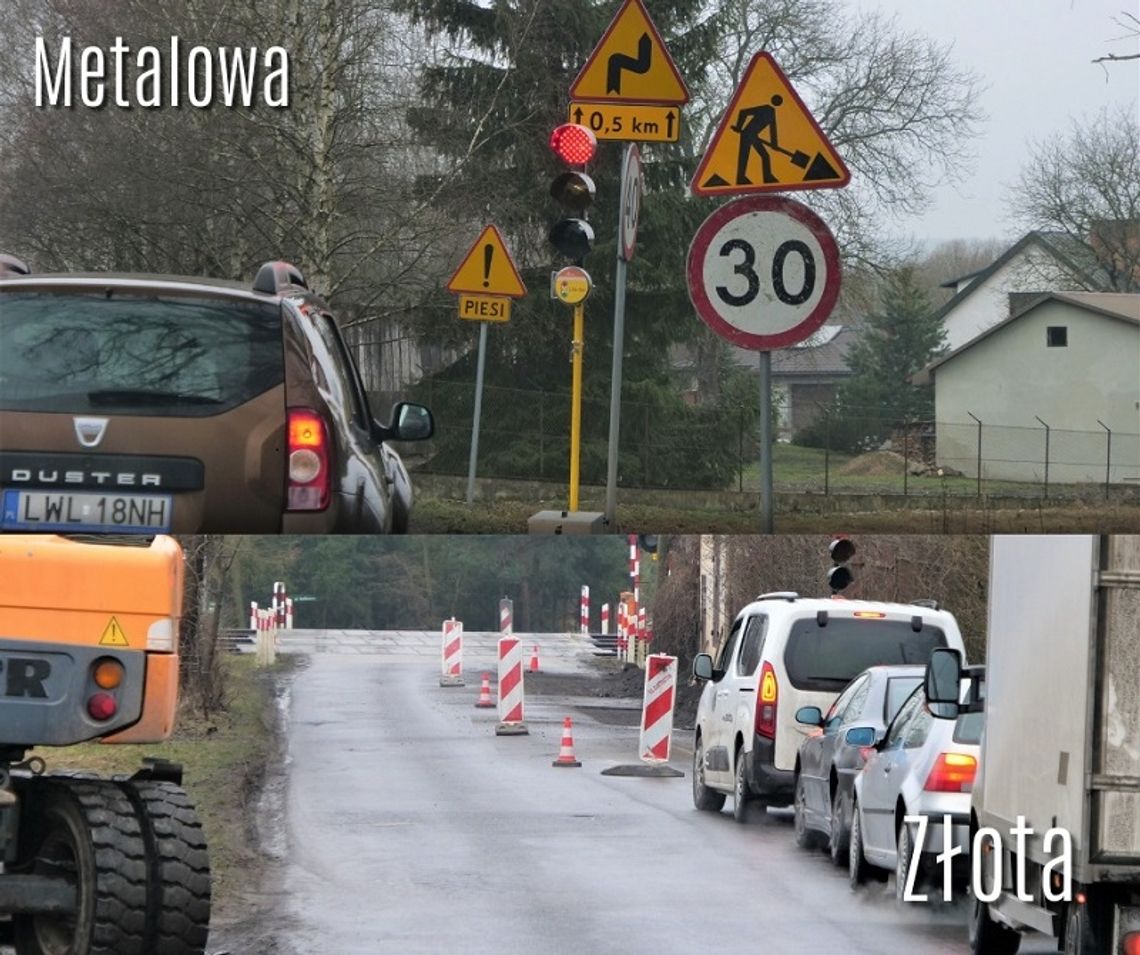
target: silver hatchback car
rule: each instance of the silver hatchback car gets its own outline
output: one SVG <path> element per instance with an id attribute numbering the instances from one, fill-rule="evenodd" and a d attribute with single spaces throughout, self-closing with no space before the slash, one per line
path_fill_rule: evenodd
<path id="1" fill-rule="evenodd" d="M 918 868 L 914 884 L 917 889 L 926 883 L 935 857 L 949 846 L 964 850 L 953 859 L 956 878 L 968 872 L 970 803 L 974 778 L 977 770 L 984 717 L 982 712 L 965 712 L 955 720 L 936 719 L 931 712 L 922 688 L 918 688 L 901 708 L 856 779 L 849 854 L 849 879 L 853 888 L 875 875 L 884 880 L 891 870 L 896 874 L 896 897 L 903 902 L 911 860 Z M 906 816 L 926 816 L 928 821 L 923 845 L 916 845 L 918 826 L 903 821 Z"/>

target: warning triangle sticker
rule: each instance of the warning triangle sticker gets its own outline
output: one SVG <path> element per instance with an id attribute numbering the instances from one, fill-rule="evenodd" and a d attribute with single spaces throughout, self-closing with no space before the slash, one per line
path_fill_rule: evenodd
<path id="1" fill-rule="evenodd" d="M 106 626 L 99 641 L 100 645 L 108 646 L 127 647 L 129 644 L 125 633 L 118 622 L 116 617 L 112 616 Z"/>
<path id="2" fill-rule="evenodd" d="M 642 0 L 625 0 L 569 90 L 571 98 L 576 99 L 681 105 L 689 101 L 689 92 L 657 29 L 650 18 Z"/>
<path id="3" fill-rule="evenodd" d="M 844 187 L 850 182 L 850 172 L 782 71 L 768 53 L 762 52 L 754 56 L 743 76 L 692 180 L 691 191 L 698 195 L 720 196 L 763 192 Z"/>
<path id="4" fill-rule="evenodd" d="M 520 297 L 526 295 L 526 290 L 499 230 L 493 225 L 488 225 L 482 231 L 446 285 L 450 292 Z"/>

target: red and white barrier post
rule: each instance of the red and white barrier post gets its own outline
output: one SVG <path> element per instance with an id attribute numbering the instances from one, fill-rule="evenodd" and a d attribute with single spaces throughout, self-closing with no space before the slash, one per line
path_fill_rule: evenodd
<path id="1" fill-rule="evenodd" d="M 499 722 L 496 728 L 496 735 L 528 735 L 528 730 L 524 721 L 524 697 L 522 651 L 521 641 L 513 636 L 500 637 L 498 644 L 498 677 L 499 699 L 498 710 Z"/>
<path id="2" fill-rule="evenodd" d="M 609 635 L 610 611 L 610 605 L 606 603 L 601 606 L 601 631 L 602 635 Z"/>
<path id="3" fill-rule="evenodd" d="M 271 610 L 258 610 L 257 615 L 256 658 L 258 666 L 270 666 L 274 664 L 276 659 L 276 637 L 275 616 Z"/>
<path id="4" fill-rule="evenodd" d="M 291 630 L 294 628 L 294 618 L 293 599 L 287 597 L 285 604 L 285 630 Z"/>
<path id="5" fill-rule="evenodd" d="M 677 674 L 677 657 L 661 654 L 654 654 L 647 658 L 639 752 L 641 760 L 651 763 L 664 763 L 669 761 Z"/>
<path id="6" fill-rule="evenodd" d="M 624 601 L 618 603 L 617 618 L 617 653 L 619 660 L 624 662 L 626 658 L 627 642 L 626 607 Z"/>
<path id="7" fill-rule="evenodd" d="M 513 634 L 513 601 L 509 598 L 505 597 L 500 600 L 499 605 L 500 634 L 509 636 Z"/>
<path id="8" fill-rule="evenodd" d="M 464 686 L 462 675 L 462 657 L 463 625 L 461 621 L 452 618 L 443 622 L 442 627 L 441 654 L 441 667 L 440 686 Z"/>
<path id="9" fill-rule="evenodd" d="M 585 636 L 589 634 L 590 609 L 590 591 L 588 585 L 582 585 L 580 596 L 580 633 Z"/>
<path id="10" fill-rule="evenodd" d="M 259 627 L 259 613 L 257 601 L 251 601 L 250 606 L 249 629 L 256 631 Z"/>
<path id="11" fill-rule="evenodd" d="M 272 605 L 275 625 L 278 629 L 284 629 L 286 624 L 285 617 L 285 611 L 287 595 L 286 590 L 286 584 L 282 581 L 276 581 L 274 584 Z"/>

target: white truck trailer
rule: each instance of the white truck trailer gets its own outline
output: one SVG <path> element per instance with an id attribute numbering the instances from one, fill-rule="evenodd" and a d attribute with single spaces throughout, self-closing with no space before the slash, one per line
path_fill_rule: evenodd
<path id="1" fill-rule="evenodd" d="M 974 955 L 1010 955 L 1018 950 L 1022 933 L 1031 930 L 1051 935 L 1071 955 L 1140 955 L 1140 536 L 995 536 L 991 542 L 988 605 L 985 698 L 986 721 L 981 760 L 972 798 L 972 832 L 990 828 L 1000 836 L 1000 847 L 988 836 L 975 851 L 978 869 L 971 911 L 970 941 Z M 932 661 L 926 686 L 931 699 L 957 699 L 957 679 L 937 687 L 938 661 Z M 1049 830 L 1065 830 L 1072 838 L 1067 865 L 1063 838 Z"/>

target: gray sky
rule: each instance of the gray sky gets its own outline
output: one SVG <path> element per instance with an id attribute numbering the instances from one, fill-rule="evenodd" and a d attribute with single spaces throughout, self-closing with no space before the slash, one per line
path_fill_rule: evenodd
<path id="1" fill-rule="evenodd" d="M 1073 118 L 1094 114 L 1106 106 L 1131 105 L 1135 111 L 1140 100 L 1140 61 L 1094 64 L 1089 61 L 1108 52 L 1123 54 L 1137 50 L 1137 40 L 1110 42 L 1125 32 L 1112 20 L 1126 10 L 1140 15 L 1139 0 L 848 0 L 854 9 L 894 12 L 903 28 L 953 44 L 954 62 L 979 74 L 987 87 L 978 106 L 988 117 L 973 148 L 977 158 L 972 175 L 957 186 L 944 185 L 935 194 L 933 207 L 925 215 L 900 223 L 899 231 L 925 243 L 957 238 L 1015 237 L 1019 231 L 1008 222 L 1002 193 L 1016 180 L 1029 143 L 1068 132 Z"/>

